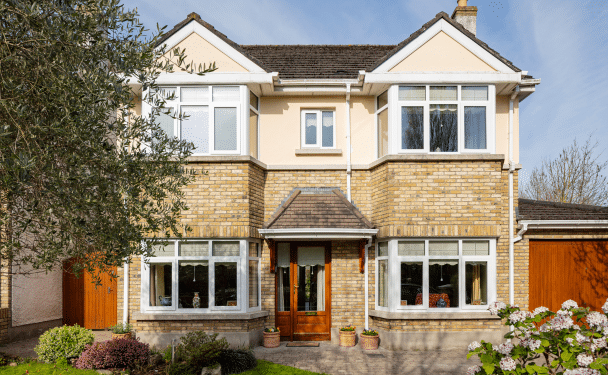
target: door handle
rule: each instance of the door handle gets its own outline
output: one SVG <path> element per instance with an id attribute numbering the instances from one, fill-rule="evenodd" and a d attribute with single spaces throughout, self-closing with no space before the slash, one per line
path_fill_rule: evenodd
<path id="1" fill-rule="evenodd" d="M 111 292 L 111 287 L 108 287 L 108 294 L 112 293 Z"/>

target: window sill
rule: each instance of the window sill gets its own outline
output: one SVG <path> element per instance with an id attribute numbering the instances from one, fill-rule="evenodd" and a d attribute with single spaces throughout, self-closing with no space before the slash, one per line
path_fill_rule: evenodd
<path id="1" fill-rule="evenodd" d="M 398 312 L 391 312 L 375 310 L 369 310 L 369 316 L 390 320 L 464 320 L 487 319 L 493 319 L 500 320 L 501 318 L 496 315 L 491 315 L 488 311 L 446 312 L 420 312 L 416 311 Z"/>
<path id="2" fill-rule="evenodd" d="M 220 313 L 216 312 L 210 313 L 177 313 L 173 312 L 167 313 L 162 313 L 156 312 L 150 313 L 134 312 L 132 315 L 133 319 L 137 321 L 175 320 L 185 321 L 186 320 L 249 320 L 268 316 L 269 312 L 265 310 L 251 312 L 241 313 L 243 312 L 234 313 L 229 311 Z"/>
<path id="3" fill-rule="evenodd" d="M 342 150 L 340 149 L 334 149 L 308 148 L 305 148 L 301 149 L 296 149 L 295 151 L 295 155 L 299 156 L 310 155 L 316 155 L 337 156 L 341 156 L 342 154 Z"/>

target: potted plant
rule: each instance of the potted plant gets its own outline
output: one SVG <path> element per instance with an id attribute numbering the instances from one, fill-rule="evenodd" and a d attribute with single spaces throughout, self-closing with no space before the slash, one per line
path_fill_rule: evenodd
<path id="1" fill-rule="evenodd" d="M 116 325 L 109 327 L 109 329 L 112 333 L 112 339 L 123 338 L 132 338 L 132 325 L 128 323 L 117 323 Z"/>
<path id="2" fill-rule="evenodd" d="M 349 325 L 344 327 L 340 328 L 339 335 L 339 345 L 345 347 L 354 347 L 356 342 L 356 330 L 355 332 L 356 327 Z"/>
<path id="3" fill-rule="evenodd" d="M 272 348 L 279 347 L 280 343 L 280 332 L 278 327 L 268 327 L 264 329 L 263 336 L 263 346 L 267 348 Z"/>
<path id="4" fill-rule="evenodd" d="M 370 350 L 374 350 L 378 349 L 379 339 L 379 335 L 377 331 L 369 329 L 364 329 L 364 330 L 360 336 L 360 342 L 363 349 Z"/>

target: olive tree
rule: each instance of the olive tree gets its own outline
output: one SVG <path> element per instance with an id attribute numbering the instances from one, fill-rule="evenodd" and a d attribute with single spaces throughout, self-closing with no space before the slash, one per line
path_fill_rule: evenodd
<path id="1" fill-rule="evenodd" d="M 185 165 L 194 146 L 190 143 L 167 137 L 155 120 L 162 113 L 166 113 L 163 97 L 144 95 L 144 99 L 152 103 L 152 114 L 144 116 L 138 114 L 138 91 L 159 92 L 155 81 L 162 72 L 171 72 L 176 68 L 197 74 L 209 72 L 215 68 L 185 63 L 185 52 L 178 49 L 167 51 L 157 46 L 163 33 L 162 27 L 149 37 L 136 12 L 124 9 L 118 0 L 0 0 L 0 259 L 11 264 L 13 272 L 52 270 L 66 258 L 76 257 L 75 269 L 106 272 L 132 255 L 149 255 L 149 242 L 172 236 L 181 236 L 185 229 L 180 223 L 180 213 L 187 209 L 181 188 L 194 178 Z"/>

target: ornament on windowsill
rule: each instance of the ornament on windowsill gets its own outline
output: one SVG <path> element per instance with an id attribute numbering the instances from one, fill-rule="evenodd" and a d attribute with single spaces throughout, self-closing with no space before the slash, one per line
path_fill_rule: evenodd
<path id="1" fill-rule="evenodd" d="M 193 303 L 193 308 L 200 308 L 200 299 L 199 294 L 198 292 L 194 292 Z"/>

